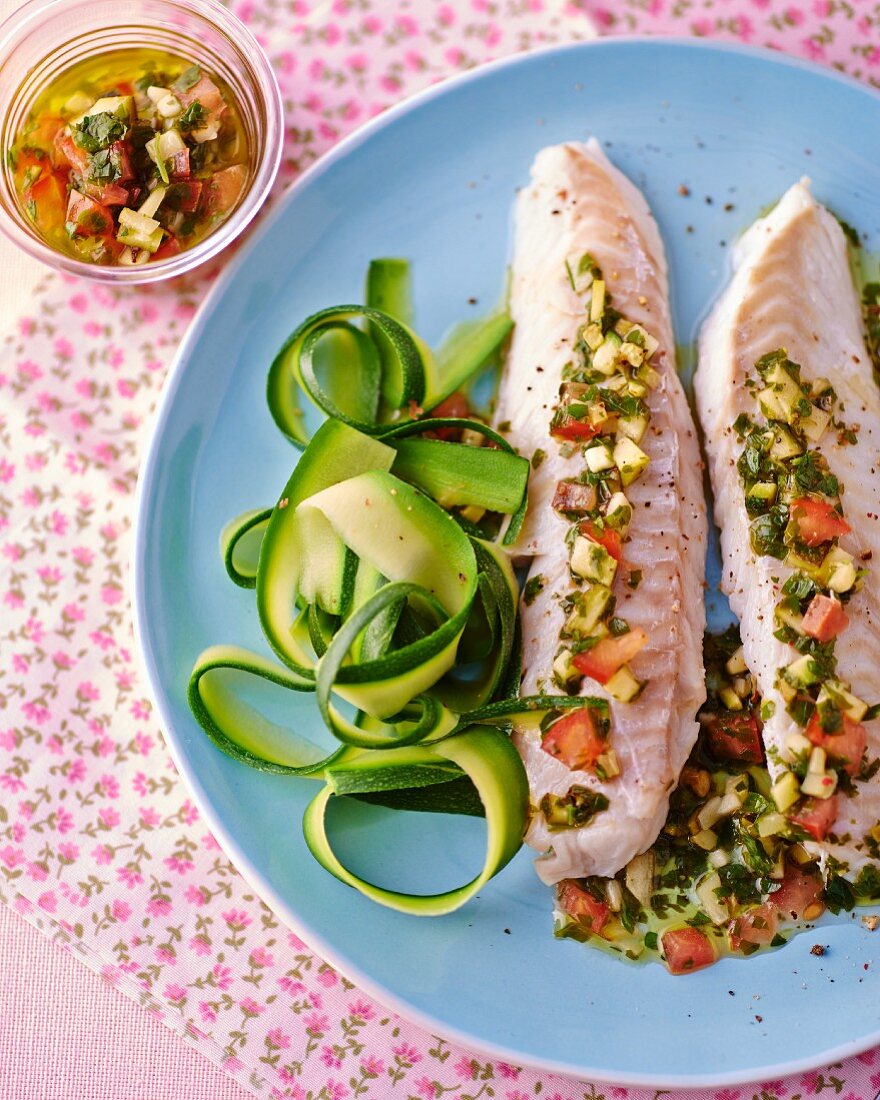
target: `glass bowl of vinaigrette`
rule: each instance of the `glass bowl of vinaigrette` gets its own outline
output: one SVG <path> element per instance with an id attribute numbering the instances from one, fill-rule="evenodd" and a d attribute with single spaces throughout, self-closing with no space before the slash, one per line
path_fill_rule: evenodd
<path id="1" fill-rule="evenodd" d="M 214 256 L 238 236 L 258 212 L 278 172 L 284 131 L 280 92 L 268 59 L 247 27 L 214 0 L 30 0 L 0 27 L 0 229 L 32 256 L 66 273 L 115 284 L 144 283 L 181 275 Z"/>

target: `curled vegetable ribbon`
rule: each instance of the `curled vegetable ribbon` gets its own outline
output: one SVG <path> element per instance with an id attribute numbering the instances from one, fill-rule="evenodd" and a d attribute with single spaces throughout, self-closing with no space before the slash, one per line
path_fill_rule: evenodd
<path id="1" fill-rule="evenodd" d="M 221 536 L 221 554 L 228 575 L 239 587 L 255 589 L 259 625 L 279 662 L 234 646 L 211 646 L 196 661 L 187 691 L 193 715 L 220 749 L 252 767 L 319 780 L 325 785 L 304 813 L 304 837 L 315 858 L 337 878 L 384 905 L 419 915 L 447 913 L 470 899 L 518 851 L 528 819 L 528 788 L 522 763 L 506 732 L 513 722 L 538 725 L 548 713 L 598 702 L 550 695 L 519 700 L 518 584 L 504 546 L 514 541 L 525 514 L 529 464 L 497 432 L 476 420 L 422 415 L 467 382 L 498 350 L 511 326 L 505 312 L 458 327 L 435 356 L 412 330 L 408 266 L 401 260 L 374 261 L 367 278 L 367 305 L 327 308 L 307 318 L 287 340 L 269 370 L 268 402 L 277 425 L 303 452 L 274 508 L 251 510 L 229 523 Z M 326 811 L 334 797 L 351 796 L 391 807 L 486 816 L 486 853 L 482 872 L 459 889 L 428 897 L 404 894 L 363 881 L 345 867 L 334 852 L 327 832 Z M 331 742 L 325 748 L 297 734 L 288 720 L 290 692 L 313 692 Z M 468 506 L 509 517 L 493 540 L 447 509 Z M 476 447 L 424 436 L 447 427 L 481 434 L 491 447 Z M 309 437 L 300 392 L 328 417 Z"/>

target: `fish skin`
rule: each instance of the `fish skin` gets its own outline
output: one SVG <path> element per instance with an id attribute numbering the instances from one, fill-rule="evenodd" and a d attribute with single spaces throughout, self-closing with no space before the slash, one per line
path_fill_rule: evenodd
<path id="1" fill-rule="evenodd" d="M 786 735 L 798 729 L 773 684 L 777 668 L 792 661 L 795 650 L 773 637 L 773 613 L 781 586 L 793 570 L 771 557 L 755 558 L 750 548 L 743 490 L 733 465 L 742 448 L 731 426 L 740 411 L 755 415 L 757 404 L 743 383 L 762 354 L 784 346 L 790 359 L 801 366 L 804 382 L 827 376 L 845 405 L 844 421 L 861 424 L 857 445 L 841 444 L 831 428 L 816 445 L 843 486 L 842 507 L 853 532 L 839 541 L 857 559 L 869 551 L 874 557 L 863 587 L 846 605 L 850 623 L 837 640 L 838 674 L 850 683 L 855 694 L 871 703 L 880 698 L 880 396 L 864 341 L 860 307 L 850 270 L 845 238 L 837 221 L 811 194 L 806 179 L 791 187 L 772 211 L 747 230 L 734 254 L 734 275 L 703 327 L 695 386 L 698 410 L 705 436 L 723 556 L 722 588 L 741 623 L 744 657 L 765 700 L 775 703 L 775 714 L 763 724 L 771 774 L 781 770 L 773 755 L 784 751 Z M 840 811 L 832 833 L 852 839 L 807 845 L 827 863 L 829 855 L 847 865 L 853 874 L 871 861 L 862 838 L 880 819 L 880 779 L 866 784 L 856 779 L 857 797 L 839 796 Z M 880 755 L 880 722 L 867 722 L 869 761 Z"/>
<path id="2" fill-rule="evenodd" d="M 621 763 L 621 776 L 605 783 L 589 772 L 571 770 L 541 749 L 539 734 L 519 729 L 513 736 L 529 776 L 532 800 L 536 805 L 545 793 L 565 794 L 574 783 L 605 793 L 610 806 L 584 828 L 550 832 L 539 812 L 534 817 L 525 840 L 544 854 L 535 864 L 539 875 L 548 884 L 571 876 L 612 875 L 652 844 L 666 819 L 668 799 L 698 733 L 696 713 L 705 698 L 702 656 L 706 522 L 700 458 L 695 430 L 676 370 L 668 297 L 666 260 L 660 235 L 642 194 L 609 162 L 595 140 L 546 148 L 536 156 L 531 183 L 518 195 L 510 309 L 516 326 L 495 417 L 513 444 L 528 458 L 539 448 L 547 455 L 530 478 L 528 515 L 514 550 L 522 558 L 532 558 L 530 576 L 543 575 L 548 582 L 531 604 L 522 603 L 524 696 L 545 689 L 558 694 L 551 670 L 565 616 L 557 599 L 573 589 L 564 537 L 569 526 L 550 505 L 558 479 L 582 472 L 583 456 L 563 458 L 549 431 L 564 364 L 584 318 L 584 301 L 572 289 L 563 266 L 567 256 L 589 251 L 600 265 L 615 307 L 660 340 L 652 361 L 663 380 L 648 398 L 652 423 L 641 445 L 652 459 L 647 471 L 626 490 L 635 512 L 623 553 L 631 568 L 643 571 L 642 583 L 633 591 L 619 576 L 614 587 L 619 615 L 648 632 L 651 640 L 631 664 L 636 677 L 651 680 L 640 697 L 630 704 L 616 702 L 595 681 L 585 678 L 580 693 L 610 699 L 612 723 L 611 743 Z"/>

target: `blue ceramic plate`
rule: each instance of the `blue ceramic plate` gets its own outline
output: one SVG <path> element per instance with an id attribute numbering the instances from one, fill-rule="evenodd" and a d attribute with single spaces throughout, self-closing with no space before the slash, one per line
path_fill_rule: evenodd
<path id="1" fill-rule="evenodd" d="M 218 532 L 232 514 L 276 500 L 297 456 L 274 428 L 263 398 L 267 366 L 282 341 L 304 316 L 327 304 L 359 300 L 369 258 L 398 254 L 414 261 L 418 331 L 434 343 L 449 325 L 500 299 L 510 250 L 510 204 L 540 146 L 597 134 L 612 159 L 644 190 L 664 235 L 671 266 L 674 312 L 679 342 L 690 345 L 705 311 L 725 282 L 729 244 L 759 212 L 802 174 L 811 176 L 817 196 L 866 234 L 869 249 L 880 239 L 880 98 L 835 74 L 766 53 L 680 41 L 617 40 L 570 47 L 509 60 L 434 89 L 363 129 L 319 162 L 276 207 L 215 287 L 184 342 L 166 390 L 143 474 L 138 518 L 135 583 L 140 642 L 170 748 L 218 839 L 261 896 L 319 952 L 376 997 L 427 1027 L 511 1061 L 625 1083 L 691 1087 L 777 1076 L 849 1055 L 880 1039 L 880 1004 L 870 963 L 877 945 L 856 916 L 833 919 L 776 952 L 747 960 L 730 960 L 686 978 L 671 978 L 660 965 L 634 967 L 551 935 L 551 894 L 537 882 L 527 849 L 470 906 L 442 920 L 406 917 L 368 902 L 321 870 L 306 850 L 298 825 L 314 784 L 249 770 L 216 750 L 187 711 L 185 688 L 194 657 L 208 644 L 231 641 L 265 651 L 251 594 L 228 583 L 217 553 Z M 398 825 L 393 846 L 381 811 L 353 810 L 346 854 L 367 877 L 416 889 L 465 882 L 483 853 L 480 822 L 424 816 Z M 309 697 L 291 699 L 302 729 L 315 732 L 321 723 Z M 809 955 L 817 939 L 830 946 L 823 958 Z"/>

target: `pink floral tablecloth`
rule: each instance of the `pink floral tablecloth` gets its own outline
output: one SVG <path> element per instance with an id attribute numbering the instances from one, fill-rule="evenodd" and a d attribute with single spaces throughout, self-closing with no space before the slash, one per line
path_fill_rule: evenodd
<path id="1" fill-rule="evenodd" d="M 219 849 L 170 763 L 134 660 L 128 586 L 133 493 L 147 425 L 173 352 L 212 277 L 205 271 L 176 285 L 123 293 L 49 276 L 0 352 L 0 898 L 223 1067 L 254 1095 L 322 1100 L 387 1096 L 566 1100 L 653 1096 L 644 1090 L 593 1086 L 490 1061 L 428 1034 L 382 1008 L 309 951 L 252 893 Z M 880 84 L 880 4 L 863 0 L 811 0 L 793 5 L 764 0 L 449 0 L 241 0 L 235 8 L 268 50 L 282 85 L 288 122 L 283 178 L 287 182 L 356 125 L 418 88 L 492 57 L 592 35 L 593 23 L 604 33 L 698 34 L 765 44 L 824 62 Z M 717 1100 L 834 1094 L 844 1100 L 866 1100 L 880 1090 L 880 1056 L 873 1051 L 835 1067 L 795 1079 L 706 1093 Z"/>

